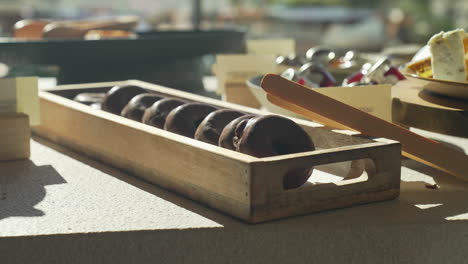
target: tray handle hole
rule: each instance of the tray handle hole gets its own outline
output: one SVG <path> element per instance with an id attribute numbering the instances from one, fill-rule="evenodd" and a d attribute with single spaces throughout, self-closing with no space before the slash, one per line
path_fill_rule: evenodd
<path id="1" fill-rule="evenodd" d="M 353 182 L 353 183 L 364 182 L 366 181 L 376 173 L 376 166 L 372 159 L 365 158 L 367 159 L 361 159 L 327 164 L 315 166 L 314 168 L 298 168 L 288 171 L 283 178 L 283 188 L 286 190 L 305 187 L 331 183 L 341 183 L 341 184 Z"/>

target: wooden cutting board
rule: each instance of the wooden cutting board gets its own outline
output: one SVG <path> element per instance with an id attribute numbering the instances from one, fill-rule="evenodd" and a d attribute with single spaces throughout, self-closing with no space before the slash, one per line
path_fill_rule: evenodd
<path id="1" fill-rule="evenodd" d="M 392 89 L 392 118 L 394 123 L 398 123 L 405 126 L 418 128 L 439 133 L 462 137 L 468 137 L 468 100 L 458 99 L 435 94 L 415 86 L 411 86 L 406 82 L 398 82 Z"/>

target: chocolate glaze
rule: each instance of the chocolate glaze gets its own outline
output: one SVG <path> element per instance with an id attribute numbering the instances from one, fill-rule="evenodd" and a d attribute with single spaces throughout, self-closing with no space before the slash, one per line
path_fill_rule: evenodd
<path id="1" fill-rule="evenodd" d="M 121 115 L 127 118 L 137 121 L 141 121 L 146 109 L 151 106 L 157 101 L 161 100 L 163 98 L 162 97 L 156 94 L 152 93 L 145 93 L 134 96 L 121 112 Z"/>
<path id="2" fill-rule="evenodd" d="M 175 108 L 188 102 L 182 100 L 171 98 L 166 98 L 158 101 L 154 103 L 151 107 L 147 108 L 143 116 L 142 121 L 143 123 L 159 128 L 163 129 L 168 114 Z"/>
<path id="3" fill-rule="evenodd" d="M 208 114 L 205 118 L 200 124 L 196 130 L 194 138 L 201 141 L 215 145 L 218 145 L 218 141 L 221 133 L 224 128 L 228 123 L 237 118 L 245 114 L 236 110 L 224 109 L 220 109 L 222 110 L 217 110 Z"/>
<path id="4" fill-rule="evenodd" d="M 115 114 L 120 115 L 122 110 L 133 97 L 139 94 L 146 93 L 146 90 L 137 86 L 127 85 L 125 86 L 116 86 L 109 90 L 103 100 L 101 104 L 102 110 L 104 110 Z"/>
<path id="5" fill-rule="evenodd" d="M 190 103 L 179 106 L 171 111 L 167 117 L 164 127 L 165 130 L 185 136 L 193 138 L 196 130 L 199 125 L 208 114 L 218 109 L 213 106 L 207 104 L 201 103 Z"/>
<path id="6" fill-rule="evenodd" d="M 298 125 L 294 121 L 280 116 L 269 115 L 250 118 L 248 121 L 244 120 L 238 124 L 235 133 L 239 139 L 235 147 L 239 152 L 260 158 L 265 157 L 311 151 L 315 149 L 314 145 L 308 134 Z M 310 172 L 311 168 L 299 168 L 288 173 L 284 179 L 283 184 L 286 189 L 298 187 L 305 183 L 310 176 Z"/>
<path id="7" fill-rule="evenodd" d="M 236 130 L 236 136 L 241 136 L 236 147 L 238 151 L 247 154 L 257 157 L 266 157 L 314 150 L 314 146 L 308 134 L 298 125 L 290 119 L 274 115 L 267 115 L 263 116 L 259 116 L 249 119 L 244 127 L 238 126 Z"/>
<path id="8" fill-rule="evenodd" d="M 223 129 L 220 135 L 218 142 L 218 146 L 228 149 L 236 151 L 236 147 L 235 147 L 233 142 L 235 135 L 236 126 L 241 122 L 244 120 L 247 120 L 251 118 L 257 116 L 255 115 L 243 115 L 233 120 L 226 125 Z"/>

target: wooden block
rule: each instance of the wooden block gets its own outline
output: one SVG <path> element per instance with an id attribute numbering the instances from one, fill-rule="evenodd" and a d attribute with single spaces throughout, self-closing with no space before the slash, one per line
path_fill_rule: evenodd
<path id="1" fill-rule="evenodd" d="M 392 123 L 392 100 L 391 95 L 392 85 L 362 85 L 364 86 L 346 87 L 337 87 L 317 88 L 313 89 L 313 90 L 339 101 L 352 106 L 362 111 L 373 115 Z"/>
<path id="2" fill-rule="evenodd" d="M 276 68 L 275 60 L 276 56 L 272 54 L 262 54 L 258 55 L 244 54 L 236 54 L 234 55 L 217 55 L 216 58 L 217 71 L 226 73 L 230 77 L 227 79 L 231 82 L 245 82 L 245 77 L 250 77 L 257 75 L 260 73 L 270 72 Z M 249 76 L 244 75 L 250 73 Z M 228 74 L 231 73 L 231 76 Z"/>
<path id="3" fill-rule="evenodd" d="M 0 79 L 0 114 L 11 113 L 23 113 L 29 116 L 30 125 L 34 126 L 40 124 L 39 98 L 38 97 L 38 77 L 18 77 L 16 78 L 8 78 Z"/>
<path id="4" fill-rule="evenodd" d="M 262 54 L 283 55 L 287 55 L 295 52 L 295 48 L 296 44 L 294 39 L 260 39 L 256 40 L 246 40 L 247 52 L 250 54 Z"/>
<path id="5" fill-rule="evenodd" d="M 276 71 L 275 56 L 273 55 L 244 55 L 216 55 L 216 63 L 213 69 L 219 81 L 218 93 L 223 94 L 225 93 L 224 89 L 226 84 L 244 84 L 250 78 L 258 75 Z"/>
<path id="6" fill-rule="evenodd" d="M 27 115 L 23 114 L 5 114 L 0 116 L 0 161 L 12 160 L 21 159 L 26 159 L 30 157 L 30 133 L 29 119 Z"/>
<path id="7" fill-rule="evenodd" d="M 16 91 L 16 83 L 15 79 L 10 78 L 6 78 L 4 79 L 0 79 L 0 114 L 3 113 L 16 113 L 17 96 Z"/>
<path id="8" fill-rule="evenodd" d="M 16 79 L 17 99 L 18 97 L 17 109 L 16 109 L 18 113 L 23 113 L 28 115 L 30 124 L 31 126 L 35 126 L 40 124 L 40 111 L 38 91 L 38 77 L 18 77 Z"/>
<path id="9" fill-rule="evenodd" d="M 226 84 L 225 87 L 225 93 L 223 99 L 224 100 L 228 102 L 242 105 L 254 108 L 259 108 L 262 106 L 251 92 L 249 88 L 244 84 Z"/>

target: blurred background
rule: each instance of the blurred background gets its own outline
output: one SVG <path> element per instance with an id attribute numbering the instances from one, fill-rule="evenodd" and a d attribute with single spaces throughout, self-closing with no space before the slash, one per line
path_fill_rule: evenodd
<path id="1" fill-rule="evenodd" d="M 443 30 L 468 27 L 468 7 L 467 0 L 349 0 L 164 0 L 0 0 L 0 37 L 8 38 L 14 35 L 13 27 L 16 22 L 23 19 L 37 19 L 70 20 L 109 17 L 119 15 L 136 15 L 141 18 L 135 29 L 139 32 L 149 32 L 175 30 L 191 30 L 196 29 L 209 30 L 235 28 L 245 32 L 245 39 L 267 38 L 293 38 L 296 42 L 296 50 L 299 54 L 316 45 L 326 45 L 334 48 L 367 52 L 380 52 L 392 48 L 415 51 L 425 43 L 433 34 Z M 39 69 L 35 67 L 31 68 L 23 63 L 20 67 L 5 61 L 5 56 L 0 57 L 0 61 L 9 65 L 9 76 L 28 75 L 54 75 L 54 66 Z M 4 55 L 8 52 L 1 46 L 0 55 Z M 0 65 L 0 77 L 5 71 L 5 67 Z M 68 83 L 81 81 L 69 77 Z M 190 48 L 191 40 L 183 44 Z M 101 81 L 107 81 L 115 77 L 106 77 Z M 118 75 L 125 79 L 133 76 Z M 237 51 L 231 47 L 226 52 Z M 204 74 L 211 68 L 205 67 Z M 95 81 L 93 78 L 82 82 Z"/>
<path id="2" fill-rule="evenodd" d="M 317 44 L 330 44 L 365 50 L 381 50 L 384 46 L 405 43 L 424 43 L 433 33 L 443 30 L 468 26 L 468 5 L 466 0 L 414 0 L 410 1 L 400 0 L 391 1 L 385 0 L 198 0 L 75 0 L 0 0 L 0 36 L 11 36 L 14 23 L 18 20 L 28 18 L 77 19 L 128 14 L 139 15 L 142 19 L 138 26 L 138 30 L 186 28 L 191 28 L 195 6 L 200 4 L 200 27 L 205 28 L 213 28 L 239 26 L 248 30 L 248 37 L 291 37 L 296 39 L 299 51 Z"/>

